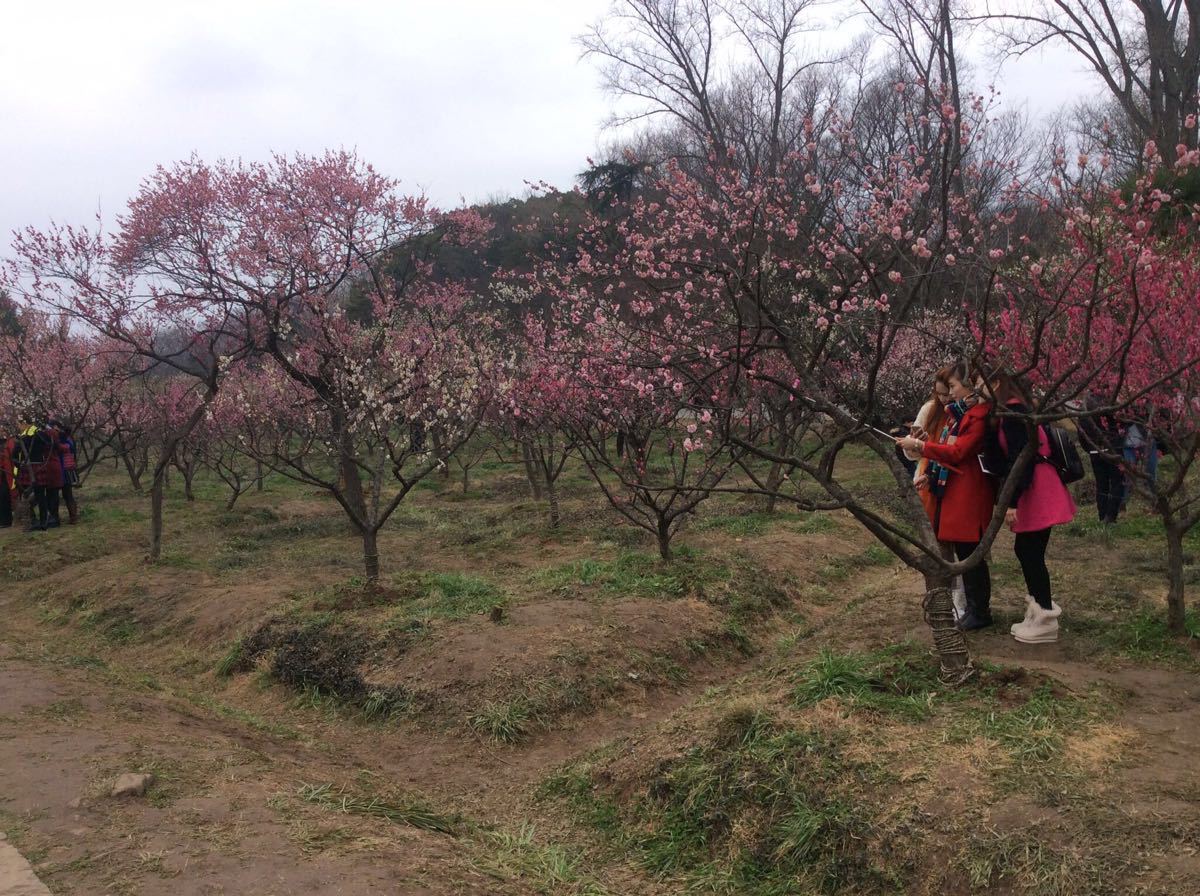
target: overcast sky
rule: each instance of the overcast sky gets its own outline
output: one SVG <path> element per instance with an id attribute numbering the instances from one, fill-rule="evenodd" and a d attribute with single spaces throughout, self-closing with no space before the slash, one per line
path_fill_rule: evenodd
<path id="1" fill-rule="evenodd" d="M 442 205 L 522 193 L 525 180 L 545 180 L 567 187 L 605 137 L 601 127 L 612 102 L 601 90 L 597 71 L 572 39 L 606 11 L 610 0 L 302 0 L 35 0 L 0 1 L 0 249 L 14 227 L 91 221 L 98 207 L 110 221 L 154 166 L 190 156 L 264 158 L 268 153 L 350 148 L 413 191 L 423 189 Z M 1076 97 L 1087 85 L 1072 60 L 1054 56 L 1006 68 L 1001 84 L 1009 100 L 1044 112 Z"/>

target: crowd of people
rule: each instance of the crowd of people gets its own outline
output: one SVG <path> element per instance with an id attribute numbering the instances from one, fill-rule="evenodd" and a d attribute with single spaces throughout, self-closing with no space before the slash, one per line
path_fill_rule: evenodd
<path id="1" fill-rule="evenodd" d="M 16 433 L 4 439 L 0 446 L 0 529 L 19 525 L 29 532 L 44 531 L 61 526 L 60 510 L 65 506 L 68 524 L 78 523 L 79 513 L 75 492 L 79 484 L 75 443 L 69 429 L 57 420 L 48 420 L 42 423 L 27 421 L 21 423 Z"/>
<path id="2" fill-rule="evenodd" d="M 897 439 L 897 448 L 912 468 L 913 480 L 937 537 L 961 561 L 976 550 L 991 520 L 999 488 L 1029 440 L 1029 431 L 1019 415 L 1029 409 L 1028 397 L 1019 382 L 1003 372 L 988 380 L 974 375 L 964 361 L 937 370 L 930 399 L 922 406 L 907 434 Z M 1010 628 L 1017 641 L 1034 644 L 1056 642 L 1062 609 L 1054 600 L 1046 557 L 1053 527 L 1073 521 L 1077 509 L 1053 456 L 1050 429 L 1040 426 L 1034 458 L 1020 478 L 1006 509 L 1006 524 L 1014 533 L 1014 551 L 1021 567 L 1027 591 L 1024 618 Z M 1129 497 L 1129 483 L 1118 458 L 1132 464 L 1145 465 L 1150 476 L 1154 468 L 1144 460 L 1147 453 L 1158 454 L 1151 435 L 1135 424 L 1124 424 L 1108 414 L 1081 419 L 1080 440 L 1090 456 L 1097 487 L 1097 512 L 1102 523 L 1114 523 Z M 964 632 L 992 626 L 990 573 L 986 558 L 962 576 L 955 588 L 958 625 Z"/>

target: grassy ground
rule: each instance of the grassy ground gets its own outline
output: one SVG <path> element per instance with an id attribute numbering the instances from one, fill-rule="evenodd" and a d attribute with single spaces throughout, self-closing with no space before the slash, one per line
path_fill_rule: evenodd
<path id="1" fill-rule="evenodd" d="M 360 548 L 328 498 L 274 476 L 227 513 L 217 482 L 198 479 L 194 504 L 171 491 L 163 562 L 145 563 L 147 502 L 106 471 L 83 488 L 84 523 L 44 534 L 0 534 L 0 672 L 11 686 L 0 700 L 0 735 L 11 748 L 1 766 L 18 784 L 0 798 L 0 822 L 57 893 L 243 892 L 265 872 L 263 892 L 327 892 L 330 866 L 363 893 L 977 893 L 1080 894 L 1197 892 L 1200 783 L 1199 619 L 1191 617 L 1193 638 L 1170 638 L 1163 624 L 1163 543 L 1155 519 L 1136 506 L 1117 527 L 1094 526 L 1086 509 L 1051 541 L 1052 569 L 1065 616 L 1059 645 L 1023 647 L 1006 636 L 1024 590 L 1006 537 L 992 551 L 999 626 L 970 639 L 980 672 L 967 686 L 948 692 L 937 683 L 920 614 L 919 582 L 842 514 L 767 513 L 748 499 L 716 496 L 678 538 L 675 560 L 661 563 L 647 535 L 621 523 L 580 468 L 569 468 L 562 484 L 563 526 L 552 530 L 515 467 L 488 460 L 473 471 L 471 486 L 433 479 L 410 496 L 380 538 L 385 580 L 373 589 L 361 579 Z M 145 801 L 115 804 L 103 795 L 112 774 L 137 768 L 159 777 Z M 894 504 L 885 479 L 865 455 L 850 456 L 854 480 Z"/>

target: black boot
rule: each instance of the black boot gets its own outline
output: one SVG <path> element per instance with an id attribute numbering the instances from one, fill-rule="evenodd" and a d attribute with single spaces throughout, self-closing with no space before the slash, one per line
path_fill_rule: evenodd
<path id="1" fill-rule="evenodd" d="M 986 614 L 980 615 L 968 607 L 967 611 L 957 624 L 957 628 L 962 631 L 971 631 L 987 627 L 993 625 L 993 619 L 990 613 Z"/>
<path id="2" fill-rule="evenodd" d="M 966 600 L 967 606 L 966 611 L 957 624 L 957 628 L 962 631 L 971 631 L 987 627 L 993 624 L 993 620 L 988 603 L 981 602 L 978 596 L 968 594 Z"/>

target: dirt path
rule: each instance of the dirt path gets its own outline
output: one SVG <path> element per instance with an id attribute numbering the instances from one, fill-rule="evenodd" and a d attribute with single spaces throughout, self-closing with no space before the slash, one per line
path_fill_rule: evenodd
<path id="1" fill-rule="evenodd" d="M 137 893 L 182 896 L 221 894 L 454 894 L 498 892 L 460 860 L 455 842 L 445 835 L 389 824 L 356 824 L 352 833 L 324 809 L 293 804 L 297 783 L 331 769 L 330 762 L 314 749 L 280 742 L 217 719 L 200 717 L 157 695 L 130 697 L 85 674 L 48 668 L 13 657 L 11 647 L 3 645 L 0 656 L 0 819 L 53 892 L 79 894 Z M 115 799 L 106 794 L 115 775 L 125 771 L 153 771 L 159 780 L 145 798 Z"/>

